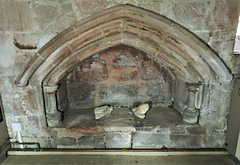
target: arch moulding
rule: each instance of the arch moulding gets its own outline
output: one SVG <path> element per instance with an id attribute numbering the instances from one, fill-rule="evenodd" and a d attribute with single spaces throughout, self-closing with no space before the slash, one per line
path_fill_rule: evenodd
<path id="1" fill-rule="evenodd" d="M 53 119 L 47 119 L 50 126 L 51 120 L 56 122 L 58 117 L 54 100 L 54 92 L 57 88 L 56 86 L 60 79 L 82 61 L 95 54 L 110 47 L 121 45 L 127 45 L 140 50 L 150 55 L 154 59 L 173 72 L 175 76 L 182 79 L 190 84 L 207 84 L 216 82 L 223 83 L 232 81 L 232 76 L 228 69 L 215 52 L 210 48 L 200 39 L 183 27 L 165 17 L 147 10 L 129 5 L 121 5 L 107 9 L 73 25 L 57 35 L 38 51 L 32 59 L 28 63 L 15 82 L 17 86 L 23 87 L 29 84 L 34 85 L 44 85 L 44 93 L 46 100 L 46 107 L 49 111 L 50 116 L 54 116 Z M 190 90 L 193 94 L 195 90 Z M 54 122 L 52 125 L 57 125 Z"/>

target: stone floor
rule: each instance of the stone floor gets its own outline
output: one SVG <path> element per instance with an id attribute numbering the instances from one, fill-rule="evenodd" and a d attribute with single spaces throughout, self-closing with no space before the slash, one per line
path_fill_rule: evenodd
<path id="1" fill-rule="evenodd" d="M 182 122 L 182 117 L 174 108 L 166 107 L 159 107 L 157 108 L 152 108 L 147 112 L 146 117 L 142 119 L 135 117 L 135 116 L 131 110 L 127 109 L 114 109 L 110 115 L 97 120 L 94 117 L 94 109 L 84 109 L 76 111 L 72 111 L 70 109 L 70 113 L 65 116 L 63 127 L 70 128 L 91 127 L 107 127 L 111 126 L 116 127 L 134 127 L 155 126 L 170 126 L 186 124 Z"/>
<path id="2" fill-rule="evenodd" d="M 154 165 L 152 164 L 171 165 L 208 165 L 206 164 L 213 165 L 235 165 L 228 155 L 204 155 L 198 156 L 200 155 L 190 156 L 116 156 L 118 155 L 112 156 L 101 156 L 85 155 L 72 156 L 68 155 L 62 156 L 53 156 L 47 155 L 49 156 L 9 156 L 1 165 L 24 165 L 35 164 L 42 165 L 57 164 L 59 165 L 66 164 L 70 165 L 75 164 L 81 165 L 79 164 L 112 164 L 110 165 L 121 164 L 127 165 L 134 164 L 148 164 Z"/>

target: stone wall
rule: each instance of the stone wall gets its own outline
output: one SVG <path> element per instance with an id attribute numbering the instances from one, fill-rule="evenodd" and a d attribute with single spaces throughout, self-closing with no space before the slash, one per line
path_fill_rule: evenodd
<path id="1" fill-rule="evenodd" d="M 111 105 L 115 108 L 129 108 L 145 102 L 150 102 L 154 106 L 168 106 L 172 104 L 173 99 L 174 75 L 152 59 L 148 58 L 146 54 L 130 47 L 121 45 L 121 46 L 113 47 L 91 57 L 83 62 L 75 69 L 66 76 L 66 88 L 69 107 L 72 110 L 95 107 L 103 105 Z"/>
<path id="2" fill-rule="evenodd" d="M 2 96 L 3 104 L 9 132 L 11 139 L 16 135 L 11 126 L 12 122 L 22 122 L 24 126 L 22 133 L 24 142 L 39 142 L 42 147 L 55 147 L 56 139 L 61 143 L 62 138 L 64 143 L 67 143 L 67 135 L 62 133 L 56 129 L 52 130 L 46 127 L 46 120 L 44 114 L 42 94 L 42 87 L 30 86 L 21 88 L 15 86 L 14 81 L 31 57 L 47 42 L 63 30 L 73 24 L 95 13 L 116 5 L 129 3 L 133 5 L 142 7 L 167 17 L 175 21 L 188 29 L 207 43 L 210 47 L 216 51 L 229 68 L 233 74 L 239 75 L 240 71 L 240 57 L 232 54 L 239 13 L 239 7 L 240 5 L 238 0 L 204 0 L 200 1 L 194 0 L 171 0 L 167 1 L 159 0 L 146 0 L 142 1 L 132 0 L 100 0 L 96 1 L 82 0 L 62 1 L 64 0 L 47 0 L 43 1 L 25 0 L 14 0 L 10 1 L 4 0 L 0 0 L 0 92 Z M 207 121 L 202 124 L 210 136 L 200 139 L 205 144 L 198 147 L 224 147 L 227 118 L 230 104 L 232 83 L 229 84 L 219 84 L 207 86 L 208 90 L 216 89 L 208 96 L 211 102 L 204 107 L 200 115 L 201 121 Z M 167 143 L 172 144 L 178 143 L 169 147 L 195 147 L 186 142 L 189 140 L 181 141 L 187 137 L 201 137 L 193 132 L 187 130 L 187 135 L 181 135 L 177 134 L 171 138 L 166 138 Z M 77 144 L 75 139 L 80 139 L 75 137 L 73 145 Z M 208 93 L 210 91 L 202 91 Z M 53 137 L 54 133 L 57 137 Z M 123 134 L 122 136 L 130 136 Z"/>

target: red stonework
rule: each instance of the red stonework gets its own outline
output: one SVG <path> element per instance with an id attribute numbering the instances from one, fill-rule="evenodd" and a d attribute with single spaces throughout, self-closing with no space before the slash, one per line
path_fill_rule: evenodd
<path id="1" fill-rule="evenodd" d="M 121 45 L 114 47 L 108 49 L 90 57 L 77 66 L 66 78 L 67 85 L 66 86 L 67 95 L 70 109 L 75 109 L 88 108 L 103 105 L 112 105 L 116 107 L 131 107 L 137 103 L 152 101 L 168 106 L 172 98 L 172 89 L 174 80 L 174 76 L 165 68 L 148 57 L 147 54 L 128 46 Z"/>

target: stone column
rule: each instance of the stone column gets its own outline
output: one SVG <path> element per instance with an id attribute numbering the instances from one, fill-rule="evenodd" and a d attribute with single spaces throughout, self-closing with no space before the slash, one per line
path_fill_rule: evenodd
<path id="1" fill-rule="evenodd" d="M 200 84 L 189 84 L 188 91 L 189 92 L 188 97 L 188 107 L 184 110 L 183 115 L 183 120 L 186 122 L 190 124 L 196 124 L 198 121 L 199 114 L 199 110 L 197 108 L 196 110 L 195 104 L 196 92 L 198 91 L 199 85 Z"/>
<path id="2" fill-rule="evenodd" d="M 44 86 L 45 96 L 46 115 L 48 127 L 49 126 L 51 127 L 58 126 L 62 123 L 62 118 L 61 111 L 60 113 L 57 109 L 57 106 L 56 93 L 58 86 Z"/>

